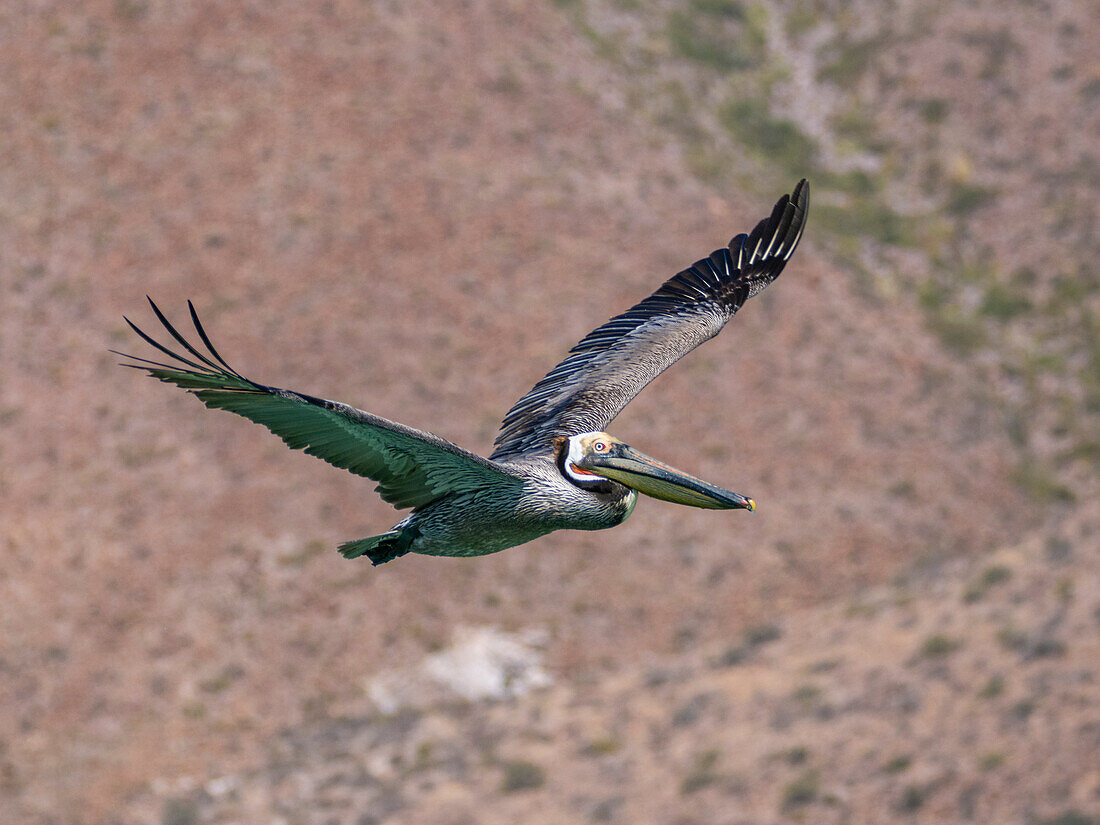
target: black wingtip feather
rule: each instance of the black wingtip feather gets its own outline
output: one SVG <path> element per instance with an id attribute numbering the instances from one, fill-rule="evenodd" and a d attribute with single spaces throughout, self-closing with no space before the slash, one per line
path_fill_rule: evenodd
<path id="1" fill-rule="evenodd" d="M 155 369 L 172 370 L 179 370 L 178 366 L 164 363 L 126 353 L 112 349 L 108 349 L 108 352 L 130 360 L 138 363 L 133 363 L 119 362 L 119 366 L 145 370 Z"/>
<path id="2" fill-rule="evenodd" d="M 188 301 L 189 311 L 197 333 L 218 363 L 202 353 L 181 335 L 150 297 L 146 297 L 154 313 L 163 326 L 182 348 L 199 360 L 193 360 L 167 347 L 142 330 L 127 317 L 123 316 L 126 323 L 142 340 L 182 366 L 140 357 L 112 350 L 116 354 L 133 361 L 119 365 L 144 370 L 154 377 L 164 380 L 162 372 L 212 379 L 240 382 L 248 388 L 238 385 L 221 388 L 232 392 L 271 392 L 272 389 L 246 378 L 229 366 L 216 350 L 198 318 L 192 302 Z M 203 388 L 185 387 L 192 391 Z"/>
<path id="3" fill-rule="evenodd" d="M 748 236 L 738 236 L 731 240 L 731 253 L 738 248 L 738 243 L 748 255 L 747 266 L 757 266 L 772 259 L 779 268 L 771 278 L 777 277 L 785 261 L 790 258 L 801 239 L 805 224 L 809 201 L 809 181 L 803 177 L 789 195 L 782 196 L 776 203 L 770 216 L 757 224 Z"/>
<path id="4" fill-rule="evenodd" d="M 139 328 L 125 316 L 123 316 L 125 321 L 136 334 L 149 344 L 173 359 L 194 369 L 205 370 L 206 368 L 200 364 L 194 362 L 172 351 L 158 342 Z"/>
<path id="5" fill-rule="evenodd" d="M 174 339 L 190 353 L 209 368 L 219 372 L 220 367 L 201 353 L 182 336 L 169 321 L 152 299 L 147 295 L 147 299 L 158 319 Z"/>
<path id="6" fill-rule="evenodd" d="M 220 355 L 211 342 L 204 329 L 199 319 L 196 311 L 190 299 L 187 302 L 190 315 L 194 326 L 204 344 L 216 360 L 229 372 L 242 380 L 246 380 L 230 366 Z"/>

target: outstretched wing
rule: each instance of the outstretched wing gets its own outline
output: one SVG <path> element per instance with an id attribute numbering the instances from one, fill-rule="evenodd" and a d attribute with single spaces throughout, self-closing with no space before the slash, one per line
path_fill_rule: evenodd
<path id="1" fill-rule="evenodd" d="M 655 377 L 700 344 L 715 336 L 746 300 L 761 291 L 779 275 L 802 237 L 808 205 L 808 183 L 803 179 L 790 194 L 779 199 L 770 217 L 760 222 L 750 234 L 733 237 L 728 248 L 718 250 L 669 279 L 654 294 L 585 336 L 570 352 L 567 358 L 536 384 L 504 417 L 491 459 L 549 450 L 554 437 L 601 430 Z"/>
<path id="2" fill-rule="evenodd" d="M 181 355 L 156 341 L 128 320 L 124 319 L 141 338 L 182 366 L 116 353 L 134 361 L 123 365 L 147 371 L 153 377 L 191 391 L 209 407 L 228 410 L 267 427 L 288 445 L 354 473 L 378 481 L 377 492 L 397 508 L 418 507 L 451 493 L 490 486 L 501 487 L 520 486 L 522 481 L 498 465 L 434 435 L 398 424 L 343 404 L 260 384 L 240 375 L 225 362 L 212 345 L 189 300 L 188 304 L 195 329 L 208 352 L 204 353 L 186 340 L 149 298 L 156 317 L 188 355 Z"/>

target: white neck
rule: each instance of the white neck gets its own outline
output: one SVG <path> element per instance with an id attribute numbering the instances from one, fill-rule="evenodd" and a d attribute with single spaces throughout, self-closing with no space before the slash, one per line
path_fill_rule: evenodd
<path id="1" fill-rule="evenodd" d="M 579 465 L 584 456 L 581 440 L 587 433 L 569 437 L 568 448 L 563 466 L 565 472 L 571 480 L 582 485 L 590 484 L 596 482 L 607 481 L 601 476 L 581 469 Z"/>

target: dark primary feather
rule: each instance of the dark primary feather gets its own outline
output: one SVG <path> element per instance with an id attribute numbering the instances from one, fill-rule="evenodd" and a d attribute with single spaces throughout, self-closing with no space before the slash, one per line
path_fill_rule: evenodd
<path id="1" fill-rule="evenodd" d="M 134 362 L 125 365 L 146 371 L 153 377 L 191 391 L 209 407 L 225 409 L 266 426 L 292 448 L 301 449 L 336 466 L 379 482 L 377 490 L 384 500 L 399 508 L 419 507 L 451 493 L 491 486 L 521 485 L 522 481 L 502 468 L 439 437 L 363 412 L 347 405 L 265 385 L 247 379 L 230 367 L 214 348 L 189 300 L 188 304 L 194 328 L 208 352 L 203 353 L 183 337 L 150 299 L 156 317 L 187 355 L 169 349 L 125 319 L 140 337 L 179 365 L 118 353 Z"/>
<path id="2" fill-rule="evenodd" d="M 667 280 L 654 294 L 593 331 L 572 348 L 566 358 L 532 388 L 504 417 L 491 459 L 549 450 L 554 437 L 601 430 L 655 377 L 700 344 L 716 335 L 747 299 L 761 291 L 779 275 L 802 236 L 808 204 L 808 183 L 804 180 L 777 202 L 770 217 L 759 222 L 750 234 L 733 237 L 728 248 L 718 250 Z"/>

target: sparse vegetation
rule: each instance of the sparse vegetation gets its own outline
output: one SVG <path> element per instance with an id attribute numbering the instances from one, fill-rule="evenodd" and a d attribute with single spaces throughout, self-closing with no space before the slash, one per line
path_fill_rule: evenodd
<path id="1" fill-rule="evenodd" d="M 726 18 L 733 20 L 744 20 L 746 15 L 744 3 L 739 0 L 691 0 L 691 5 L 694 10 L 703 14 Z"/>
<path id="2" fill-rule="evenodd" d="M 1000 321 L 1006 322 L 1032 309 L 1031 301 L 1024 292 L 1002 284 L 993 283 L 988 288 L 982 302 L 980 311 L 985 315 Z"/>
<path id="3" fill-rule="evenodd" d="M 804 746 L 795 746 L 773 754 L 773 758 L 784 762 L 790 765 L 795 766 L 803 764 L 808 760 L 810 753 L 809 749 Z"/>
<path id="4" fill-rule="evenodd" d="M 1063 604 L 1069 603 L 1073 599 L 1075 587 L 1073 579 L 1069 577 L 1061 577 L 1055 585 L 1055 595 L 1059 602 Z"/>
<path id="5" fill-rule="evenodd" d="M 223 691 L 244 675 L 244 669 L 239 665 L 234 663 L 228 665 L 223 668 L 214 676 L 199 683 L 200 689 L 207 693 L 218 693 Z"/>
<path id="6" fill-rule="evenodd" d="M 931 659 L 943 658 L 954 652 L 960 647 L 960 643 L 957 639 L 941 634 L 935 634 L 926 638 L 921 646 L 920 653 L 921 657 Z"/>
<path id="7" fill-rule="evenodd" d="M 995 200 L 997 193 L 994 189 L 956 181 L 951 183 L 945 208 L 949 214 L 959 217 L 965 216 L 988 205 Z"/>
<path id="8" fill-rule="evenodd" d="M 902 754 L 892 758 L 884 765 L 883 769 L 886 773 L 891 774 L 901 773 L 909 768 L 912 762 L 912 757 L 908 754 Z"/>
<path id="9" fill-rule="evenodd" d="M 200 820 L 198 806 L 192 797 L 173 797 L 165 801 L 161 817 L 161 825 L 197 825 Z"/>
<path id="10" fill-rule="evenodd" d="M 1025 699 L 1016 703 L 1012 708 L 1012 715 L 1017 719 L 1022 721 L 1028 719 L 1032 714 L 1036 708 L 1036 702 L 1032 699 Z"/>
<path id="11" fill-rule="evenodd" d="M 776 165 L 797 174 L 805 174 L 814 167 L 818 148 L 815 142 L 801 131 L 796 123 L 788 119 L 775 117 L 764 99 L 746 96 L 739 90 L 738 97 L 721 109 L 719 115 L 722 123 L 739 142 Z"/>
<path id="12" fill-rule="evenodd" d="M 413 763 L 411 770 L 415 772 L 426 770 L 430 768 L 433 764 L 434 744 L 431 740 L 424 740 L 417 745 Z"/>
<path id="13" fill-rule="evenodd" d="M 1064 563 L 1070 560 L 1073 555 L 1073 547 L 1071 543 L 1062 536 L 1050 536 L 1046 539 L 1044 548 L 1046 558 L 1055 563 Z"/>
<path id="14" fill-rule="evenodd" d="M 801 37 L 816 27 L 822 21 L 822 16 L 814 6 L 814 5 L 806 0 L 799 0 L 790 10 L 784 19 L 784 27 L 788 36 L 796 39 Z"/>
<path id="15" fill-rule="evenodd" d="M 1005 565 L 998 564 L 987 567 L 983 572 L 980 579 L 981 584 L 987 588 L 1007 582 L 1012 578 L 1012 572 L 1010 568 Z"/>
<path id="16" fill-rule="evenodd" d="M 911 498 L 916 495 L 916 485 L 906 477 L 901 481 L 895 482 L 887 488 L 887 492 L 896 498 Z"/>
<path id="17" fill-rule="evenodd" d="M 329 548 L 327 543 L 321 539 L 312 539 L 304 544 L 299 550 L 280 555 L 278 559 L 279 564 L 290 567 L 300 567 L 304 566 L 314 559 L 328 552 Z"/>
<path id="18" fill-rule="evenodd" d="M 984 570 L 982 574 L 974 581 L 969 584 L 964 594 L 964 601 L 970 603 L 978 601 L 985 597 L 991 588 L 1010 580 L 1012 576 L 1012 570 L 1004 565 L 992 565 Z"/>
<path id="19" fill-rule="evenodd" d="M 1100 818 L 1088 816 L 1075 810 L 1071 810 L 1052 817 L 1039 820 L 1037 825 L 1100 825 Z"/>
<path id="20" fill-rule="evenodd" d="M 749 68 L 760 59 L 762 45 L 745 26 L 738 36 L 731 36 L 732 32 L 725 28 L 715 29 L 713 25 L 702 21 L 698 15 L 684 10 L 676 10 L 669 14 L 667 25 L 667 36 L 675 53 L 685 58 L 705 65 L 710 69 L 725 72 Z"/>
<path id="21" fill-rule="evenodd" d="M 621 749 L 622 745 L 621 741 L 617 738 L 613 736 L 606 736 L 591 741 L 585 748 L 585 753 L 592 756 L 605 756 L 615 754 Z"/>
<path id="22" fill-rule="evenodd" d="M 1075 497 L 1071 489 L 1054 478 L 1046 467 L 1033 459 L 1025 458 L 1019 463 L 1015 476 L 1018 485 L 1034 500 L 1046 503 L 1070 503 L 1074 501 Z"/>
<path id="23" fill-rule="evenodd" d="M 805 806 L 815 801 L 818 797 L 820 791 L 818 775 L 815 770 L 809 769 L 802 773 L 795 779 L 785 786 L 782 794 L 781 805 L 782 809 L 790 809 Z"/>
<path id="24" fill-rule="evenodd" d="M 830 120 L 832 128 L 840 140 L 837 144 L 844 146 L 852 153 L 868 150 L 878 152 L 885 148 L 879 143 L 877 127 L 871 114 L 857 107 L 837 112 Z M 815 174 L 815 178 L 824 178 L 823 185 L 830 186 L 830 179 L 835 179 L 840 183 L 845 176 L 858 175 L 870 181 L 870 176 L 861 169 L 844 174 L 827 175 Z M 848 189 L 841 184 L 838 189 Z"/>
<path id="25" fill-rule="evenodd" d="M 967 313 L 956 306 L 944 304 L 939 311 L 931 315 L 929 319 L 931 328 L 938 336 L 946 348 L 959 355 L 969 355 L 984 347 L 988 341 L 988 334 L 980 319 Z"/>
<path id="26" fill-rule="evenodd" d="M 782 629 L 780 625 L 774 622 L 754 626 L 747 629 L 744 634 L 740 643 L 730 647 L 713 662 L 715 667 L 731 667 L 743 663 L 752 653 L 754 649 L 777 640 L 782 637 Z"/>
<path id="27" fill-rule="evenodd" d="M 874 40 L 850 41 L 842 35 L 834 45 L 835 51 L 831 58 L 820 67 L 817 73 L 818 80 L 849 88 L 870 68 L 873 58 L 880 52 L 883 44 Z"/>
<path id="28" fill-rule="evenodd" d="M 1000 696 L 1004 691 L 1004 677 L 1000 674 L 993 674 L 989 679 L 978 695 L 983 699 L 991 699 Z"/>
<path id="29" fill-rule="evenodd" d="M 998 630 L 997 638 L 1002 647 L 1007 650 L 1016 651 L 1023 649 L 1027 642 L 1026 635 L 1010 624 L 1004 626 Z"/>
<path id="30" fill-rule="evenodd" d="M 920 786 L 914 785 L 909 785 L 904 790 L 898 805 L 899 809 L 903 812 L 908 813 L 914 812 L 923 806 L 926 796 L 926 790 Z"/>
<path id="31" fill-rule="evenodd" d="M 128 469 L 136 469 L 148 465 L 163 455 L 153 444 L 141 444 L 137 445 L 125 444 L 117 447 L 117 456 L 121 464 Z"/>
<path id="32" fill-rule="evenodd" d="M 1000 751 L 990 751 L 983 754 L 980 758 L 978 763 L 981 770 L 986 771 L 993 771 L 1000 767 L 1005 763 L 1006 755 Z"/>
<path id="33" fill-rule="evenodd" d="M 699 719 L 702 710 L 706 703 L 704 696 L 697 696 L 677 709 L 672 715 L 671 724 L 675 727 L 683 727 L 695 724 Z"/>
<path id="34" fill-rule="evenodd" d="M 719 778 L 715 770 L 719 757 L 718 750 L 708 750 L 697 755 L 693 766 L 691 770 L 681 783 L 680 792 L 684 795 L 690 795 L 712 784 Z"/>
<path id="35" fill-rule="evenodd" d="M 504 774 L 501 787 L 501 792 L 507 794 L 541 787 L 545 782 L 545 773 L 543 768 L 531 762 L 523 760 L 513 760 L 502 763 Z"/>
<path id="36" fill-rule="evenodd" d="M 817 685 L 807 683 L 799 686 L 793 691 L 791 698 L 796 702 L 804 706 L 812 705 L 820 698 L 822 691 Z"/>
<path id="37" fill-rule="evenodd" d="M 979 76 L 985 80 L 997 80 L 1002 78 L 1009 60 L 1021 55 L 1023 50 L 1008 27 L 1003 27 L 994 31 L 969 34 L 969 39 L 974 43 L 984 47 L 986 55 L 986 61 Z"/>
<path id="38" fill-rule="evenodd" d="M 914 242 L 911 221 L 885 206 L 873 198 L 852 198 L 844 207 L 825 204 L 819 205 L 816 213 L 821 223 L 831 231 L 841 235 L 869 237 L 883 243 L 909 247 Z"/>
<path id="39" fill-rule="evenodd" d="M 919 101 L 918 108 L 922 118 L 928 123 L 933 125 L 941 123 L 945 120 L 950 110 L 950 102 L 943 98 L 928 98 L 923 100 Z"/>
<path id="40" fill-rule="evenodd" d="M 745 631 L 744 638 L 745 644 L 751 647 L 757 647 L 782 638 L 782 629 L 778 623 L 769 623 L 752 626 Z"/>

